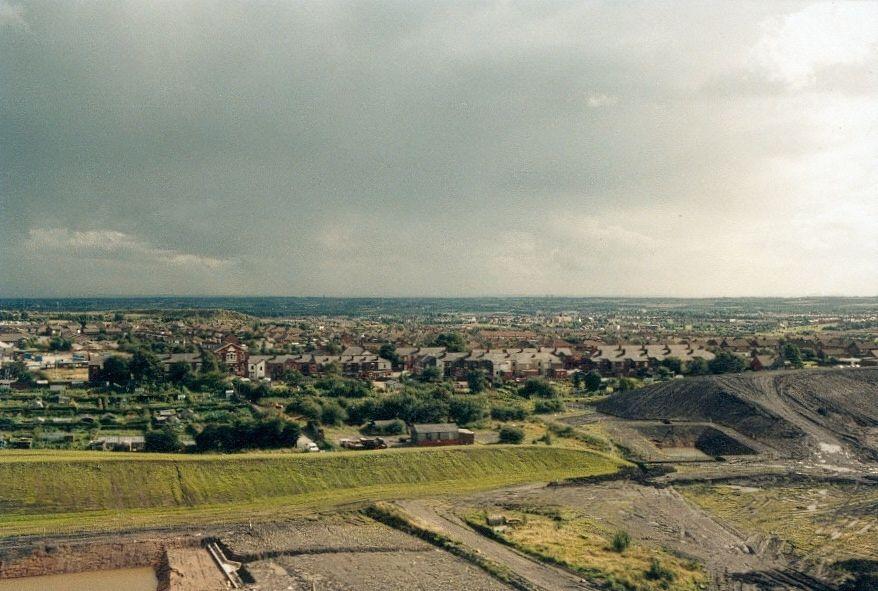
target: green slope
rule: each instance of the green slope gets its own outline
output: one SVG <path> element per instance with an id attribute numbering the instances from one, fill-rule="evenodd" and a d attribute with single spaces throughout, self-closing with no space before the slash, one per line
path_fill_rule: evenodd
<path id="1" fill-rule="evenodd" d="M 459 448 L 391 450 L 365 453 L 295 454 L 250 454 L 215 456 L 71 453 L 9 453 L 0 455 L 0 535 L 137 527 L 269 518 L 328 506 L 393 498 L 472 491 L 526 482 L 611 473 L 620 467 L 620 460 L 595 452 L 540 446 L 492 446 Z"/>

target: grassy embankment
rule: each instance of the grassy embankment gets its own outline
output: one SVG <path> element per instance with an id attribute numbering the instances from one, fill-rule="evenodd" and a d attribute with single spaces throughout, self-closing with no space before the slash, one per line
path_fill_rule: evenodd
<path id="1" fill-rule="evenodd" d="M 7 452 L 0 455 L 0 536 L 88 531 L 270 519 L 340 505 L 352 505 L 386 499 L 468 492 L 528 482 L 613 473 L 623 464 L 618 458 L 596 452 L 544 446 L 478 446 L 462 448 L 391 450 L 359 453 L 299 454 L 180 455 L 83 452 Z"/>

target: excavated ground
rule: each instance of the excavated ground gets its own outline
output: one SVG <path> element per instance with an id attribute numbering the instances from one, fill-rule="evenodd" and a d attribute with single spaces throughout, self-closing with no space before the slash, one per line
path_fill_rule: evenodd
<path id="1" fill-rule="evenodd" d="M 168 589 L 218 589 L 226 587 L 199 540 L 215 540 L 227 559 L 243 563 L 241 575 L 248 590 L 319 590 L 465 589 L 499 591 L 513 586 L 461 556 L 480 557 L 516 577 L 518 588 L 555 591 L 595 589 L 596 584 L 564 566 L 541 562 L 469 527 L 463 517 L 478 509 L 486 513 L 564 507 L 612 530 L 626 530 L 635 544 L 696 560 L 711 577 L 711 589 L 723 591 L 869 589 L 878 587 L 878 369 L 773 372 L 676 380 L 613 396 L 599 403 L 597 414 L 591 407 L 558 419 L 583 430 L 596 423 L 614 442 L 640 459 L 660 463 L 663 468 L 623 479 L 585 479 L 577 483 L 533 484 L 462 496 L 397 501 L 396 507 L 469 552 L 452 553 L 357 512 L 340 510 L 302 519 L 256 524 L 246 523 L 184 531 L 171 529 L 133 534 L 5 541 L 0 546 L 0 577 L 139 565 L 154 566 Z"/>
<path id="2" fill-rule="evenodd" d="M 665 382 L 611 396 L 597 405 L 599 412 L 631 420 L 668 420 L 718 423 L 764 445 L 780 457 L 816 460 L 849 468 L 856 468 L 878 459 L 878 368 L 856 369 L 814 369 L 699 377 Z"/>

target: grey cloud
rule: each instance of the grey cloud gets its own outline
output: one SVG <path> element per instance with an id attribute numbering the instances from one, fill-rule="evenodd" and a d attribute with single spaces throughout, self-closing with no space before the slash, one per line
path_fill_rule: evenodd
<path id="1" fill-rule="evenodd" d="M 757 219 L 783 221 L 790 211 L 811 212 L 813 223 L 796 226 L 826 234 L 813 258 L 823 265 L 848 258 L 847 244 L 814 192 L 828 187 L 861 222 L 846 230 L 868 248 L 868 222 L 878 225 L 869 170 L 875 168 L 874 140 L 860 133 L 832 134 L 831 112 L 866 129 L 876 122 L 875 57 L 853 46 L 854 61 L 802 66 L 813 83 L 802 89 L 777 76 L 772 61 L 753 60 L 753 49 L 798 38 L 779 29 L 826 9 L 806 3 L 738 3 L 725 5 L 724 15 L 704 4 L 393 2 L 169 2 L 156 5 L 133 2 L 74 3 L 37 1 L 0 5 L 0 20 L 26 23 L 27 27 L 0 25 L 0 267 L 12 270 L 0 295 L 172 291 L 189 293 L 360 294 L 606 293 L 685 295 L 720 289 L 750 294 L 878 290 L 878 273 L 859 283 L 853 277 L 821 281 L 800 258 L 786 284 L 766 280 L 764 269 L 777 255 L 739 241 Z M 74 279 L 52 272 L 60 263 L 47 254 L 34 257 L 34 236 L 52 230 L 60 241 L 83 235 L 124 235 L 139 246 L 103 252 Z M 166 257 L 143 254 L 151 248 L 220 264 L 183 275 Z M 828 150 L 844 163 L 845 178 L 807 164 Z M 138 255 L 152 267 L 149 281 L 135 270 Z M 802 231 L 784 233 L 783 245 L 801 237 Z"/>

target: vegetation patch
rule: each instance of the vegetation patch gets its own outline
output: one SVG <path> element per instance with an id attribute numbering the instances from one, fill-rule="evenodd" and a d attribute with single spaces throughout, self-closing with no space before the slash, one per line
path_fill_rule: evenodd
<path id="1" fill-rule="evenodd" d="M 6 453 L 0 459 L 0 535 L 86 530 L 115 530 L 135 527 L 244 520 L 295 513 L 320 507 L 433 494 L 455 494 L 531 481 L 551 480 L 614 473 L 624 464 L 620 460 L 594 452 L 543 446 L 494 446 L 445 449 L 405 449 L 355 454 L 273 454 L 199 455 L 51 452 Z"/>
<path id="2" fill-rule="evenodd" d="M 551 507 L 519 507 L 515 510 L 503 511 L 504 525 L 488 528 L 486 512 L 476 510 L 464 515 L 464 519 L 473 527 L 485 534 L 540 559 L 575 571 L 595 582 L 615 591 L 656 591 L 662 589 L 685 591 L 700 589 L 708 582 L 708 577 L 697 563 L 677 556 L 665 550 L 636 543 L 626 533 L 609 529 L 583 514 L 570 510 Z"/>
<path id="3" fill-rule="evenodd" d="M 689 500 L 744 531 L 753 531 L 781 541 L 785 551 L 809 558 L 832 560 L 857 559 L 874 559 L 878 554 L 878 486 L 851 483 L 825 482 L 771 482 L 770 485 L 696 484 L 679 487 L 680 492 Z"/>

